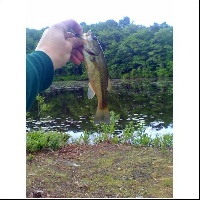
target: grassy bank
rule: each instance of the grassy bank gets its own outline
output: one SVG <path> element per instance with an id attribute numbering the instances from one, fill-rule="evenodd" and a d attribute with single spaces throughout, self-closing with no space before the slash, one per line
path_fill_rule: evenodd
<path id="1" fill-rule="evenodd" d="M 27 198 L 85 198 L 173 198 L 173 136 L 168 134 L 152 138 L 145 133 L 141 122 L 136 127 L 130 122 L 123 131 L 123 133 L 120 137 L 115 134 L 115 121 L 117 117 L 111 112 L 111 125 L 102 124 L 97 127 L 98 134 L 94 139 L 94 144 L 90 146 L 89 141 L 90 132 L 85 131 L 81 137 L 69 143 L 69 135 L 58 132 L 50 132 L 36 131 L 27 133 L 27 164 L 26 173 L 27 177 L 26 194 Z"/>
<path id="2" fill-rule="evenodd" d="M 132 145 L 124 144 L 115 144 L 108 142 L 103 142 L 94 145 L 76 144 L 69 144 L 56 151 L 45 151 L 32 154 L 32 158 L 30 160 L 30 154 L 27 154 L 27 184 L 27 198 L 31 197 L 58 198 L 134 198 L 138 197 L 149 198 L 173 198 L 173 162 L 172 155 L 173 151 L 168 149 L 162 150 L 160 148 L 144 147 L 140 146 L 136 147 Z"/>

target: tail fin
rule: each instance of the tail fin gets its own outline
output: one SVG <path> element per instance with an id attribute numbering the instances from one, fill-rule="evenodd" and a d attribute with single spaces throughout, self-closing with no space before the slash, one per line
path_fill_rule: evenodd
<path id="1" fill-rule="evenodd" d="M 106 108 L 105 108 L 102 110 L 98 108 L 97 109 L 96 114 L 94 118 L 94 123 L 96 124 L 100 124 L 98 123 L 103 122 L 107 124 L 110 124 L 110 114 L 107 106 Z"/>

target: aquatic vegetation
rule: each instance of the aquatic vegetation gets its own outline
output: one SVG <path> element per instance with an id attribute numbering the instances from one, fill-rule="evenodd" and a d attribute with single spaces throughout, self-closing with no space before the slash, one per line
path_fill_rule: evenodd
<path id="1" fill-rule="evenodd" d="M 81 143 L 81 142 L 85 144 L 89 144 L 90 142 L 90 137 L 91 133 L 87 131 L 84 131 L 82 135 L 81 133 L 81 135 L 77 142 L 80 143 Z"/>
<path id="2" fill-rule="evenodd" d="M 39 131 L 35 131 L 27 133 L 27 151 L 30 152 L 40 151 L 46 148 L 49 148 L 54 150 L 62 147 L 67 144 L 69 137 L 71 141 L 70 143 L 85 144 L 96 144 L 102 142 L 108 142 L 116 144 L 128 144 L 136 146 L 140 146 L 153 147 L 157 148 L 166 149 L 173 148 L 173 135 L 171 134 L 156 135 L 154 139 L 149 134 L 145 132 L 145 124 L 141 119 L 135 126 L 133 121 L 129 121 L 124 128 L 120 134 L 116 133 L 116 123 L 120 118 L 120 116 L 116 114 L 112 111 L 110 111 L 110 124 L 102 123 L 95 125 L 96 129 L 96 133 L 86 130 L 81 134 L 79 138 L 75 139 L 71 136 L 66 133 L 56 132 L 45 132 L 41 130 Z"/>

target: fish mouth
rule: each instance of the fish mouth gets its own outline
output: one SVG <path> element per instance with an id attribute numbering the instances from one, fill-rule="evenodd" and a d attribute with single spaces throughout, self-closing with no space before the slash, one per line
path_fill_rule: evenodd
<path id="1" fill-rule="evenodd" d="M 92 49 L 85 48 L 84 49 L 88 54 L 93 56 L 97 56 L 94 51 L 90 50 Z"/>

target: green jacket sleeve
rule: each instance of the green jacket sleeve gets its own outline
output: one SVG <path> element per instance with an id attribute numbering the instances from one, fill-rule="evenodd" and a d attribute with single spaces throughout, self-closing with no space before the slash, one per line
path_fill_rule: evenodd
<path id="1" fill-rule="evenodd" d="M 26 111 L 28 111 L 33 103 L 38 93 L 46 89 L 50 86 L 53 81 L 54 73 L 54 69 L 52 61 L 49 56 L 45 53 L 41 51 L 35 51 L 32 53 L 27 55 L 26 58 Z"/>

